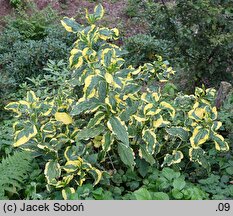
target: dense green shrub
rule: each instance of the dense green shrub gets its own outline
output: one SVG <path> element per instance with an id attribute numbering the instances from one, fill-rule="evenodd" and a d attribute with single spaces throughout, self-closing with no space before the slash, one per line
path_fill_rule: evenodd
<path id="1" fill-rule="evenodd" d="M 39 11 L 32 11 L 32 15 L 28 15 L 24 12 L 22 12 L 13 19 L 9 19 L 4 30 L 0 35 L 1 41 L 0 45 L 1 69 L 1 74 L 5 74 L 9 77 L 14 78 L 16 82 L 22 82 L 28 76 L 36 76 L 41 73 L 43 73 L 43 68 L 49 59 L 60 60 L 66 57 L 66 54 L 72 44 L 72 38 L 57 25 L 55 21 L 58 17 L 56 13 L 49 8 Z"/>
<path id="2" fill-rule="evenodd" d="M 117 39 L 119 33 L 116 28 L 110 29 L 96 26 L 95 22 L 103 17 L 104 9 L 99 4 L 91 15 L 87 10 L 86 15 L 89 26 L 85 27 L 66 17 L 62 20 L 62 24 L 68 32 L 73 32 L 77 37 L 70 54 L 69 62 L 72 73 L 67 76 L 59 73 L 58 64 L 51 62 L 47 71 L 54 74 L 58 81 L 63 75 L 60 86 L 55 82 L 55 88 L 56 94 L 45 89 L 34 91 L 30 90 L 24 99 L 9 103 L 5 108 L 16 113 L 14 128 L 14 142 L 13 146 L 32 151 L 37 156 L 46 178 L 48 192 L 55 196 L 62 193 L 64 199 L 76 193 L 82 185 L 91 183 L 95 186 L 108 185 L 117 169 L 130 170 L 125 177 L 132 181 L 138 174 L 133 171 L 138 167 L 140 175 L 146 176 L 148 167 L 161 169 L 165 166 L 171 166 L 181 169 L 186 169 L 186 164 L 191 161 L 209 171 L 211 170 L 207 155 L 212 148 L 224 152 L 229 150 L 228 144 L 218 132 L 222 124 L 217 119 L 217 111 L 214 105 L 215 89 L 196 88 L 195 93 L 191 95 L 177 94 L 175 86 L 168 81 L 176 72 L 158 55 L 152 63 L 146 63 L 137 68 L 131 66 L 125 67 L 122 50 L 111 42 Z M 181 188 L 175 180 L 180 174 L 170 169 L 164 168 L 159 177 L 168 187 L 161 188 L 159 182 L 149 187 L 155 199 L 168 199 L 169 195 L 175 198 L 195 199 L 194 194 L 199 194 L 198 199 L 206 199 L 206 194 L 199 188 L 185 188 L 186 184 L 182 175 L 179 180 L 185 186 Z M 140 189 L 140 184 L 136 182 L 132 184 L 128 182 L 127 186 L 133 191 Z M 170 182 L 165 181 L 164 174 L 168 177 L 172 175 Z M 79 95 L 74 92 L 75 86 L 80 88 Z M 48 82 L 54 78 L 43 76 Z M 94 191 L 97 195 L 102 191 Z M 160 193 L 156 193 L 159 187 Z"/>
<path id="3" fill-rule="evenodd" d="M 26 77 L 35 77 L 41 74 L 47 74 L 43 69 L 46 65 L 48 60 L 59 60 L 68 58 L 67 52 L 68 53 L 73 42 L 74 37 L 63 30 L 56 22 L 58 15 L 52 10 L 48 8 L 41 11 L 33 10 L 31 15 L 27 15 L 25 12 L 21 12 L 13 18 L 7 18 L 7 23 L 2 33 L 0 33 L 0 100 L 0 110 L 7 100 L 11 100 L 11 96 L 16 90 L 19 84 L 26 81 Z"/>
<path id="4" fill-rule="evenodd" d="M 126 39 L 124 45 L 124 49 L 128 51 L 128 52 L 125 56 L 127 63 L 128 64 L 137 67 L 147 62 L 153 61 L 155 55 L 161 55 L 165 58 L 166 58 L 170 55 L 168 55 L 169 51 L 168 41 L 160 40 L 156 39 L 150 35 L 146 34 L 139 34 L 134 36 L 133 36 Z"/>
<path id="5" fill-rule="evenodd" d="M 232 72 L 233 68 L 232 67 L 233 51 L 232 47 L 233 35 L 233 20 L 232 1 L 213 0 L 199 0 L 195 1 L 191 0 L 178 0 L 174 2 L 157 1 L 158 3 L 149 0 L 147 1 L 143 1 L 139 7 L 143 7 L 145 9 L 143 13 L 150 25 L 150 35 L 156 40 L 164 40 L 167 44 L 164 48 L 170 47 L 165 54 L 169 53 L 169 61 L 178 68 L 183 68 L 181 71 L 188 80 L 194 79 L 194 85 L 200 86 L 203 83 L 210 86 L 217 85 L 223 80 L 233 81 Z M 145 50 L 147 46 L 147 44 L 141 48 L 141 52 Z M 190 87 L 189 80 L 186 84 L 186 87 Z M 147 51 L 150 52 L 151 48 Z"/>

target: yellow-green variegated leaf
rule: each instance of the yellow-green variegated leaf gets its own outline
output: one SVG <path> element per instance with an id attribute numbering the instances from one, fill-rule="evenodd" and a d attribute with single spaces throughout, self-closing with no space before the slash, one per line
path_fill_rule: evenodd
<path id="1" fill-rule="evenodd" d="M 135 162 L 134 163 L 135 156 L 132 148 L 121 143 L 118 143 L 118 153 L 123 163 L 131 168 L 134 166 Z"/>
<path id="2" fill-rule="evenodd" d="M 95 182 L 94 181 L 93 186 L 97 185 L 100 181 L 102 177 L 102 171 L 99 170 L 93 167 L 88 171 L 91 175 L 92 173 L 93 178 L 94 176 Z"/>
<path id="3" fill-rule="evenodd" d="M 98 20 L 102 19 L 102 18 L 104 15 L 104 9 L 102 5 L 100 4 L 98 4 L 94 9 L 94 15 L 96 20 Z"/>
<path id="4" fill-rule="evenodd" d="M 151 103 L 147 104 L 144 108 L 143 113 L 144 111 L 144 115 L 148 115 L 146 114 L 153 108 L 153 104 Z"/>
<path id="5" fill-rule="evenodd" d="M 97 60 L 96 56 L 97 58 L 97 54 L 96 51 L 88 47 L 87 47 L 83 49 L 82 54 L 85 59 L 89 62 L 95 62 Z M 72 56 L 72 53 L 71 54 Z"/>
<path id="6" fill-rule="evenodd" d="M 61 23 L 66 30 L 66 31 L 70 32 L 74 32 L 75 33 L 82 30 L 82 26 L 75 21 L 74 18 L 72 18 L 64 17 L 61 21 Z"/>
<path id="7" fill-rule="evenodd" d="M 151 154 L 153 154 L 155 150 L 155 147 L 157 143 L 156 134 L 151 130 L 147 129 L 143 129 L 142 134 L 142 139 L 145 141 L 146 145 L 146 150 Z"/>
<path id="8" fill-rule="evenodd" d="M 55 115 L 55 119 L 58 121 L 62 122 L 62 123 L 67 125 L 72 124 L 73 121 L 70 115 L 64 112 L 56 112 Z"/>
<path id="9" fill-rule="evenodd" d="M 64 200 L 70 200 L 71 199 L 73 194 L 75 194 L 75 189 L 71 187 L 67 187 L 63 189 L 62 190 L 62 196 Z"/>
<path id="10" fill-rule="evenodd" d="M 105 130 L 105 127 L 102 125 L 98 125 L 95 127 L 89 128 L 85 128 L 79 131 L 78 132 L 76 136 L 77 140 L 89 140 L 89 139 L 99 135 Z"/>
<path id="11" fill-rule="evenodd" d="M 10 110 L 18 114 L 18 118 L 21 114 L 21 112 L 19 110 L 19 105 L 21 105 L 17 102 L 10 102 L 10 104 L 9 102 L 5 108 L 6 110 Z"/>
<path id="12" fill-rule="evenodd" d="M 183 141 L 187 141 L 189 137 L 189 130 L 187 128 L 179 127 L 172 127 L 170 128 L 166 128 L 166 132 L 172 136 L 178 137 Z"/>
<path id="13" fill-rule="evenodd" d="M 116 135 L 117 139 L 121 141 L 124 145 L 129 146 L 129 139 L 127 129 L 124 122 L 118 117 L 113 116 L 112 115 L 107 123 L 107 125 L 110 131 L 112 131 L 113 134 Z"/>
<path id="14" fill-rule="evenodd" d="M 79 148 L 78 148 L 74 145 L 73 145 L 71 146 L 66 147 L 66 149 L 64 153 L 64 157 L 65 157 L 67 161 L 73 161 L 77 160 L 78 156 L 78 155 L 83 154 L 85 150 L 85 146 L 81 147 L 81 144 Z"/>
<path id="15" fill-rule="evenodd" d="M 40 131 L 46 134 L 49 134 L 54 133 L 55 135 L 56 131 L 56 128 L 54 122 L 49 122 L 45 123 L 45 124 L 41 126 Z"/>
<path id="16" fill-rule="evenodd" d="M 103 123 L 103 121 L 105 118 L 105 113 L 101 111 L 98 111 L 98 113 L 97 111 L 92 119 L 91 118 L 87 126 L 89 128 L 93 127 L 102 123 Z"/>
<path id="17" fill-rule="evenodd" d="M 71 181 L 74 177 L 74 175 L 65 175 L 67 176 L 63 176 L 62 179 L 62 180 L 57 181 L 56 185 L 54 186 L 57 188 L 63 188 L 67 186 Z M 70 195 L 72 195 L 71 193 Z"/>
<path id="18" fill-rule="evenodd" d="M 205 92 L 202 88 L 196 87 L 195 90 L 195 95 L 198 96 L 202 96 L 206 93 Z"/>
<path id="19" fill-rule="evenodd" d="M 135 115 L 131 116 L 138 122 L 142 123 L 143 122 L 147 121 L 147 118 L 142 117 Z"/>
<path id="20" fill-rule="evenodd" d="M 101 56 L 101 62 L 103 66 L 108 67 L 113 63 L 113 59 L 115 59 L 116 55 L 116 53 L 114 49 L 107 48 L 103 50 Z"/>
<path id="21" fill-rule="evenodd" d="M 212 120 L 216 120 L 217 118 L 217 108 L 215 107 L 213 107 L 211 111 L 212 111 L 211 114 L 211 118 Z"/>
<path id="22" fill-rule="evenodd" d="M 214 99 L 216 95 L 216 90 L 213 88 L 209 88 L 207 89 L 206 90 L 206 97 L 211 100 L 212 99 Z"/>
<path id="23" fill-rule="evenodd" d="M 101 103 L 98 99 L 94 98 L 90 98 L 90 99 L 85 100 L 81 102 L 76 103 L 72 108 L 71 115 L 78 115 L 84 112 L 90 111 L 90 112 L 94 109 L 100 106 L 101 104 Z"/>
<path id="24" fill-rule="evenodd" d="M 153 126 L 155 129 L 160 127 L 164 127 L 162 126 L 166 125 L 170 124 L 170 122 L 163 119 L 163 118 L 160 114 L 159 117 L 155 120 L 153 122 Z"/>
<path id="25" fill-rule="evenodd" d="M 213 131 L 217 131 L 222 125 L 222 122 L 218 121 L 214 121 L 211 127 L 211 128 Z"/>
<path id="26" fill-rule="evenodd" d="M 106 82 L 110 84 L 113 82 L 113 76 L 109 73 L 107 72 L 105 75 Z"/>
<path id="27" fill-rule="evenodd" d="M 155 160 L 152 154 L 149 152 L 148 151 L 147 147 L 143 145 L 140 145 L 139 150 L 139 154 L 140 158 L 146 159 L 145 160 L 149 163 L 151 164 L 149 165 L 153 165 L 155 162 Z"/>
<path id="28" fill-rule="evenodd" d="M 83 90 L 84 93 L 87 98 L 91 98 L 95 96 L 95 95 L 96 94 L 92 95 L 93 91 L 95 94 L 96 89 L 95 91 L 95 88 L 98 84 L 101 78 L 100 76 L 96 75 L 89 75 L 87 78 L 86 76 L 85 83 Z"/>
<path id="29" fill-rule="evenodd" d="M 114 39 L 117 39 L 119 36 L 119 30 L 116 28 L 112 28 L 114 29 L 111 29 L 114 34 Z"/>
<path id="30" fill-rule="evenodd" d="M 37 98 L 34 92 L 32 91 L 28 91 L 27 93 L 27 97 L 26 98 L 28 102 L 38 102 L 39 100 L 38 96 Z"/>
<path id="31" fill-rule="evenodd" d="M 108 96 L 105 98 L 105 105 L 106 103 L 109 107 L 111 112 L 115 114 L 116 112 L 116 106 L 117 104 L 115 98 Z"/>
<path id="32" fill-rule="evenodd" d="M 30 122 L 29 122 L 25 124 L 24 129 L 21 130 L 16 132 L 15 135 L 14 139 L 15 139 L 14 147 L 18 147 L 22 145 L 27 143 L 32 138 L 36 136 L 38 132 L 36 126 L 31 124 Z"/>
<path id="33" fill-rule="evenodd" d="M 82 161 L 78 159 L 76 160 L 71 160 L 67 161 L 64 167 L 63 168 L 67 173 L 71 173 L 75 172 L 80 169 L 82 165 Z"/>
<path id="34" fill-rule="evenodd" d="M 202 120 L 206 111 L 204 108 L 196 108 L 193 110 L 189 111 L 188 115 L 189 117 L 190 118 L 195 120 L 198 121 Z"/>
<path id="35" fill-rule="evenodd" d="M 221 134 L 214 133 L 211 135 L 211 139 L 214 141 L 216 150 L 221 151 L 227 151 L 229 150 L 229 146 L 227 142 L 224 140 L 223 136 L 219 135 Z"/>
<path id="36" fill-rule="evenodd" d="M 113 136 L 110 132 L 106 132 L 103 136 L 102 143 L 102 147 L 104 152 L 108 152 L 111 148 L 112 143 L 113 145 L 114 140 Z"/>
<path id="37" fill-rule="evenodd" d="M 57 182 L 56 178 L 57 179 L 60 177 L 61 173 L 61 168 L 58 162 L 56 161 L 49 161 L 48 163 L 47 161 L 45 168 L 44 173 L 47 180 L 47 183 L 50 185 L 55 185 Z"/>
<path id="38" fill-rule="evenodd" d="M 202 126 L 197 126 L 194 130 L 191 138 L 190 139 L 191 146 L 194 148 L 196 148 L 200 145 L 206 142 L 209 138 L 209 130 L 206 129 L 201 127 Z"/>
<path id="39" fill-rule="evenodd" d="M 160 100 L 161 94 L 157 92 L 153 92 L 152 95 L 153 99 L 157 102 Z"/>
<path id="40" fill-rule="evenodd" d="M 83 58 L 82 51 L 78 50 L 77 51 L 73 50 L 71 51 L 71 55 L 69 59 L 70 67 L 73 68 L 77 69 L 81 67 L 82 66 L 84 61 Z"/>
<path id="41" fill-rule="evenodd" d="M 112 36 L 112 31 L 110 29 L 106 28 L 100 28 L 99 31 L 99 38 L 106 41 L 106 40 L 111 38 Z"/>
<path id="42" fill-rule="evenodd" d="M 163 101 L 163 102 L 160 103 L 161 107 L 169 110 L 169 112 L 172 118 L 176 117 L 175 116 L 175 109 L 168 103 Z"/>
<path id="43" fill-rule="evenodd" d="M 196 148 L 191 148 L 189 149 L 189 153 L 190 161 L 196 162 L 198 163 L 205 168 L 208 168 L 209 164 L 205 156 L 205 152 L 202 148 L 198 147 Z"/>
<path id="44" fill-rule="evenodd" d="M 141 66 L 137 69 L 136 69 L 133 71 L 132 72 L 133 75 L 136 75 L 140 73 L 142 69 Z"/>
<path id="45" fill-rule="evenodd" d="M 106 153 L 111 150 L 111 145 L 113 144 L 114 140 L 114 135 L 109 131 L 107 131 L 103 136 L 101 142 L 102 150 L 99 154 L 99 158 L 101 162 L 105 161 L 106 159 Z"/>
<path id="46" fill-rule="evenodd" d="M 173 150 L 172 154 L 166 154 L 165 158 L 164 156 L 164 161 L 162 165 L 163 167 L 164 165 L 171 166 L 173 164 L 175 164 L 180 163 L 183 158 L 184 157 L 182 152 L 181 151 Z"/>

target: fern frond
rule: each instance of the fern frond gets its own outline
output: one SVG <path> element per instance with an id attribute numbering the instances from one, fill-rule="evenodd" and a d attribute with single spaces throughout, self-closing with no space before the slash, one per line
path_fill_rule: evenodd
<path id="1" fill-rule="evenodd" d="M 0 164 L 0 200 L 7 199 L 7 198 L 5 194 L 6 192 L 15 193 L 21 189 L 25 179 L 28 177 L 28 174 L 30 170 L 32 158 L 31 153 L 24 151 L 21 152 L 15 152 L 14 155 L 8 156 L 8 157 L 4 159 L 3 158 L 1 163 Z"/>

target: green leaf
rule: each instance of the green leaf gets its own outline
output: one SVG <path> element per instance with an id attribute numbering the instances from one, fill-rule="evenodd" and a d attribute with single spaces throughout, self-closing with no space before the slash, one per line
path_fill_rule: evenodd
<path id="1" fill-rule="evenodd" d="M 183 141 L 187 141 L 189 137 L 189 133 L 187 129 L 180 127 L 171 127 L 173 128 L 168 128 L 167 127 L 166 132 L 172 136 L 178 137 Z"/>
<path id="2" fill-rule="evenodd" d="M 107 125 L 111 132 L 112 130 L 113 134 L 115 134 L 118 140 L 122 141 L 125 146 L 127 147 L 129 146 L 129 142 L 128 133 L 125 125 L 123 121 L 121 121 L 119 117 L 112 116 L 107 123 Z"/>
<path id="3" fill-rule="evenodd" d="M 153 194 L 153 200 L 169 200 L 169 197 L 166 193 L 162 192 L 156 192 L 154 193 Z"/>
<path id="4" fill-rule="evenodd" d="M 137 157 L 136 162 L 138 169 L 139 174 L 144 178 L 148 173 L 149 169 L 150 169 L 150 165 L 143 159 L 138 158 Z"/>
<path id="5" fill-rule="evenodd" d="M 147 189 L 143 188 L 141 188 L 139 189 L 135 191 L 134 190 L 134 194 L 136 198 L 136 200 L 152 200 L 151 194 L 150 193 Z"/>
<path id="6" fill-rule="evenodd" d="M 172 196 L 176 199 L 178 200 L 183 198 L 183 193 L 179 190 L 175 188 L 173 188 L 172 191 Z"/>
<path id="7" fill-rule="evenodd" d="M 57 183 L 57 180 L 56 179 L 60 177 L 61 173 L 61 169 L 59 163 L 56 161 L 49 161 L 48 163 L 47 161 L 45 168 L 44 173 L 47 180 L 47 183 L 51 185 L 53 185 Z"/>
<path id="8" fill-rule="evenodd" d="M 207 196 L 205 192 L 200 189 L 196 187 L 191 187 L 185 190 L 183 190 L 184 198 L 184 199 L 199 200 L 203 200 Z"/>
<path id="9" fill-rule="evenodd" d="M 180 177 L 176 179 L 173 181 L 173 187 L 178 190 L 181 190 L 185 187 L 186 183 L 183 177 Z"/>
<path id="10" fill-rule="evenodd" d="M 124 164 L 132 168 L 133 167 L 135 163 L 134 162 L 134 153 L 132 149 L 132 148 L 121 143 L 118 143 L 118 152 L 121 159 Z"/>
<path id="11" fill-rule="evenodd" d="M 175 172 L 173 169 L 166 167 L 167 168 L 163 168 L 162 173 L 162 174 L 166 179 L 170 181 L 179 177 L 180 175 L 180 173 L 179 172 Z"/>
<path id="12" fill-rule="evenodd" d="M 233 176 L 233 167 L 228 167 L 227 169 L 226 167 L 226 171 L 229 175 Z"/>
<path id="13" fill-rule="evenodd" d="M 105 129 L 105 127 L 101 125 L 99 125 L 93 128 L 85 128 L 78 132 L 76 136 L 77 140 L 87 140 L 96 136 L 102 133 Z"/>

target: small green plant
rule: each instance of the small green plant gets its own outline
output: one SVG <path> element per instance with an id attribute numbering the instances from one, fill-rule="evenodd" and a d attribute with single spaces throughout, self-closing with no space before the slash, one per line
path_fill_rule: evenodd
<path id="1" fill-rule="evenodd" d="M 28 152 L 22 151 L 24 152 L 15 152 L 14 155 L 11 155 L 6 158 L 2 159 L 0 165 L 0 199 L 7 199 L 7 198 L 12 196 L 18 192 L 19 190 L 23 188 L 23 184 L 28 176 L 30 170 L 31 172 L 31 165 L 32 157 L 30 153 Z"/>
<path id="2" fill-rule="evenodd" d="M 24 4 L 24 1 L 22 0 L 10 0 L 11 5 L 16 8 L 18 8 Z"/>
<path id="3" fill-rule="evenodd" d="M 137 190 L 133 192 L 134 195 L 137 200 L 152 200 L 150 199 L 160 200 L 176 199 L 177 200 L 181 199 L 190 200 L 188 199 L 195 200 L 199 200 L 206 199 L 208 198 L 208 194 L 206 193 L 198 187 L 197 187 L 190 183 L 186 182 L 184 176 L 179 173 L 181 172 L 176 172 L 173 170 L 169 168 L 164 168 L 161 172 L 155 171 L 146 179 L 143 181 L 144 185 L 144 186 Z"/>
<path id="4" fill-rule="evenodd" d="M 233 185 L 229 184 L 230 180 L 230 179 L 228 176 L 224 175 L 221 177 L 217 175 L 211 174 L 208 178 L 199 180 L 198 182 L 200 183 L 200 187 L 211 195 L 211 199 L 218 200 L 220 200 L 233 199 Z M 230 162 L 229 172 L 232 176 L 233 172 L 232 168 L 233 166 L 233 161 Z"/>
<path id="5" fill-rule="evenodd" d="M 12 147 L 13 141 L 13 131 L 12 124 L 13 124 L 12 120 L 4 120 L 0 122 L 0 138 L 1 136 L 0 143 L 0 158 L 4 157 L 10 154 L 13 150 L 13 145 Z"/>

